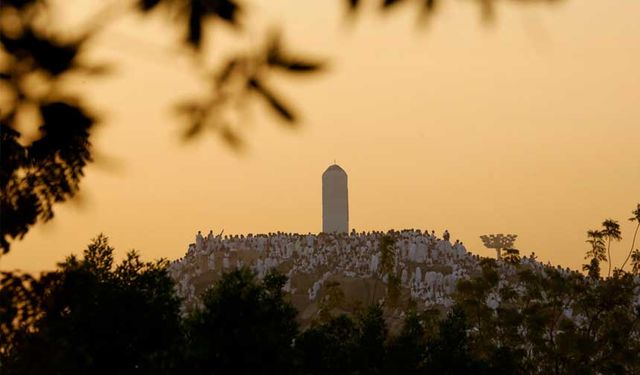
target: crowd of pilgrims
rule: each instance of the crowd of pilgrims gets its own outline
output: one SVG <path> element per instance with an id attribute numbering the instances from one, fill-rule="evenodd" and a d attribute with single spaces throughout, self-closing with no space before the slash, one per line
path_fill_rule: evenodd
<path id="1" fill-rule="evenodd" d="M 436 305 L 448 306 L 453 303 L 451 296 L 459 279 L 469 277 L 479 270 L 479 257 L 468 252 L 463 243 L 457 240 L 452 244 L 447 229 L 439 238 L 434 231 L 408 230 L 383 232 L 379 231 L 366 232 L 303 234 L 280 233 L 237 235 L 216 235 L 211 231 L 205 237 L 198 231 L 194 243 L 190 244 L 184 257 L 171 263 L 169 272 L 177 282 L 178 294 L 188 303 L 198 303 L 194 281 L 203 274 L 213 272 L 221 273 L 245 266 L 251 268 L 260 279 L 270 270 L 276 268 L 285 272 L 290 279 L 285 288 L 290 293 L 306 293 L 311 302 L 318 297 L 323 284 L 334 275 L 352 278 L 365 278 L 376 277 L 386 283 L 386 275 L 382 275 L 380 244 L 383 236 L 388 235 L 394 239 L 395 271 L 400 277 L 401 285 L 408 289 L 414 300 L 423 302 L 425 306 Z M 314 275 L 317 279 L 305 290 L 298 290 L 297 285 L 290 283 L 294 276 L 302 274 Z"/>

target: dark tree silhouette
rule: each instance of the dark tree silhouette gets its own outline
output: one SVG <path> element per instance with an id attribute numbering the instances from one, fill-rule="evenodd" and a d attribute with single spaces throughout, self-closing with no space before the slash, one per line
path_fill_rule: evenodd
<path id="1" fill-rule="evenodd" d="M 640 249 L 636 249 L 632 252 L 631 256 L 632 274 L 636 275 L 640 275 Z"/>
<path id="2" fill-rule="evenodd" d="M 426 367 L 432 372 L 438 374 L 477 374 L 488 373 L 486 366 L 481 362 L 475 359 L 472 354 L 467 334 L 469 327 L 463 310 L 459 308 L 454 308 L 440 324 L 438 337 L 429 344 L 428 357 Z"/>
<path id="3" fill-rule="evenodd" d="M 45 274 L 38 279 L 27 276 L 4 273 L 0 282 L 0 372 L 4 374 L 172 374 L 179 368 L 181 353 L 184 347 L 179 310 L 180 302 L 175 295 L 173 281 L 165 271 L 166 262 L 143 263 L 135 252 L 130 252 L 120 264 L 114 266 L 113 249 L 108 245 L 107 238 L 100 235 L 87 247 L 82 258 L 70 257 L 56 271 Z"/>
<path id="4" fill-rule="evenodd" d="M 321 322 L 331 321 L 333 311 L 343 307 L 345 297 L 344 292 L 339 282 L 335 281 L 329 281 L 324 284 L 323 289 L 325 290 L 324 295 L 318 303 L 319 312 L 318 310 L 318 317 Z"/>
<path id="5" fill-rule="evenodd" d="M 596 279 L 600 277 L 600 262 L 607 261 L 606 248 L 604 240 L 604 232 L 597 230 L 588 230 L 587 235 L 588 239 L 585 241 L 591 245 L 591 250 L 587 251 L 584 259 L 590 259 L 589 264 L 583 265 L 583 270 L 587 272 L 592 279 Z"/>
<path id="6" fill-rule="evenodd" d="M 504 250 L 504 254 L 503 258 L 505 262 L 507 262 L 511 264 L 516 264 L 520 262 L 521 261 L 520 252 L 518 249 L 512 248 L 507 248 L 505 249 Z"/>
<path id="7" fill-rule="evenodd" d="M 300 360 L 299 369 L 301 373 L 310 374 L 379 374 L 384 371 L 386 358 L 386 344 L 388 336 L 388 330 L 383 315 L 383 311 L 380 305 L 370 305 L 357 313 L 354 319 L 346 315 L 340 315 L 324 323 L 311 327 L 300 334 L 296 341 L 296 347 Z"/>
<path id="8" fill-rule="evenodd" d="M 428 335 L 425 320 L 421 320 L 419 315 L 414 311 L 410 311 L 405 319 L 403 326 L 397 336 L 393 337 L 389 340 L 387 352 L 386 373 L 419 374 L 425 372 L 427 363 L 427 354 L 426 350 L 429 340 L 434 338 Z M 436 313 L 435 311 L 429 313 Z"/>
<path id="9" fill-rule="evenodd" d="M 609 373 L 633 373 L 638 370 L 640 365 L 638 333 L 639 311 L 636 300 L 638 283 L 630 274 L 617 273 L 611 278 L 586 278 L 577 272 L 567 272 L 548 266 L 541 272 L 523 264 L 517 265 L 516 279 L 510 281 L 509 285 L 517 285 L 521 292 L 516 293 L 512 287 L 499 286 L 491 269 L 495 270 L 495 264 L 486 263 L 482 275 L 469 280 L 459 282 L 455 305 L 465 311 L 468 328 L 471 357 L 485 362 L 493 373 L 527 373 L 556 374 L 577 373 L 586 374 Z M 499 306 L 490 306 L 485 302 L 490 294 L 500 295 Z"/>
<path id="10" fill-rule="evenodd" d="M 401 291 L 401 287 L 400 278 L 397 274 L 396 265 L 396 247 L 395 249 L 396 239 L 391 235 L 386 235 L 381 238 L 379 248 L 380 258 L 379 275 L 383 280 L 386 279 L 385 305 L 390 308 L 396 308 L 399 302 Z M 376 290 L 374 287 L 373 298 L 376 296 Z M 375 285 L 377 288 L 377 283 Z"/>
<path id="11" fill-rule="evenodd" d="M 39 1 L 8 0 L 0 3 L 0 38 L 2 45 L 0 72 L 0 87 L 6 92 L 7 102 L 0 109 L 0 213 L 0 247 L 4 253 L 9 250 L 9 239 L 22 238 L 37 219 L 47 221 L 53 217 L 53 205 L 73 197 L 78 190 L 84 167 L 92 160 L 89 139 L 95 120 L 78 98 L 66 96 L 60 89 L 59 81 L 70 72 L 83 73 L 90 72 L 91 68 L 81 64 L 78 57 L 85 46 L 86 38 L 81 37 L 70 40 L 62 40 L 35 28 L 45 5 Z M 38 123 L 33 125 L 39 129 L 40 138 L 26 143 L 17 130 L 21 113 L 32 111 L 38 113 Z M 36 90 L 28 83 L 39 78 L 42 86 Z"/>
<path id="12" fill-rule="evenodd" d="M 386 349 L 385 344 L 387 339 L 388 331 L 383 314 L 382 306 L 374 303 L 358 313 L 357 318 L 358 335 L 356 340 L 357 348 L 355 355 L 355 359 L 358 367 L 362 372 L 366 372 L 370 374 L 378 374 L 382 372 L 386 358 Z"/>
<path id="13" fill-rule="evenodd" d="M 294 372 L 293 345 L 298 327 L 295 319 L 297 312 L 294 307 L 283 299 L 282 289 L 287 277 L 275 274 L 267 275 L 260 284 L 252 272 L 245 268 L 227 274 L 203 296 L 203 305 L 187 318 L 186 325 L 189 350 L 186 360 L 186 372 L 196 374 L 285 374 Z"/>
<path id="14" fill-rule="evenodd" d="M 355 357 L 358 333 L 356 325 L 352 318 L 346 315 L 339 315 L 322 324 L 308 328 L 297 337 L 295 346 L 299 359 L 299 369 L 302 374 L 348 374 L 356 372 L 357 364 Z"/>

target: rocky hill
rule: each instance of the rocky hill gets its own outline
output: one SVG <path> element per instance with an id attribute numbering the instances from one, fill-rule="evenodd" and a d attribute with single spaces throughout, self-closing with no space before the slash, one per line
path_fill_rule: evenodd
<path id="1" fill-rule="evenodd" d="M 401 317 L 404 309 L 410 304 L 419 310 L 430 308 L 446 308 L 453 303 L 452 295 L 458 281 L 479 274 L 481 258 L 468 252 L 463 243 L 457 240 L 452 244 L 447 230 L 440 238 L 433 232 L 410 229 L 400 231 L 335 234 L 305 234 L 275 233 L 252 235 L 215 235 L 211 232 L 205 237 L 198 231 L 195 242 L 190 244 L 184 257 L 173 262 L 170 266 L 170 274 L 176 280 L 179 295 L 185 300 L 184 308 L 188 310 L 198 304 L 200 295 L 226 271 L 246 266 L 253 270 L 258 278 L 262 278 L 272 269 L 288 276 L 289 280 L 285 288 L 298 311 L 302 322 L 312 321 L 324 309 L 349 312 L 360 306 L 386 299 L 390 275 L 395 275 L 398 293 L 395 311 L 391 314 Z M 499 261 L 500 275 L 506 282 L 516 269 L 509 262 Z M 541 271 L 546 267 L 531 258 L 523 257 L 519 262 Z M 499 305 L 499 295 L 489 297 L 486 304 L 495 306 Z M 386 265 L 382 264 L 385 256 L 383 242 L 384 237 L 389 242 Z M 570 270 L 560 270 L 568 274 Z"/>

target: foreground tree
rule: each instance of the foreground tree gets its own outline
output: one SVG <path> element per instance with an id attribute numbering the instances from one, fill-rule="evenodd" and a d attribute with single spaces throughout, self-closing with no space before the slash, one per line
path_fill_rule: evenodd
<path id="1" fill-rule="evenodd" d="M 333 318 L 326 322 L 311 327 L 300 334 L 296 341 L 296 348 L 299 358 L 299 371 L 304 374 L 380 374 L 384 372 L 386 357 L 386 344 L 388 337 L 388 329 L 384 320 L 382 307 L 378 305 L 371 305 L 356 313 L 354 318 L 343 314 Z"/>
<path id="2" fill-rule="evenodd" d="M 298 328 L 295 318 L 298 313 L 292 305 L 284 300 L 282 289 L 286 281 L 286 277 L 275 274 L 268 274 L 262 282 L 258 282 L 250 270 L 244 268 L 227 274 L 203 295 L 202 306 L 185 319 L 188 349 L 185 371 L 192 374 L 281 374 L 294 373 L 293 344 Z"/>
<path id="3" fill-rule="evenodd" d="M 621 271 L 622 269 L 623 271 L 626 264 L 631 257 L 634 250 L 636 238 L 638 233 L 638 231 L 640 228 L 640 203 L 639 203 L 634 211 L 632 211 L 633 216 L 628 220 L 632 222 L 636 221 L 636 226 L 633 237 L 631 247 L 629 253 L 626 258 L 621 267 Z"/>
<path id="4" fill-rule="evenodd" d="M 433 338 L 428 334 L 433 331 L 433 325 L 431 320 L 421 319 L 420 315 L 414 311 L 410 311 L 405 319 L 403 326 L 397 336 L 393 337 L 389 340 L 387 350 L 386 373 L 415 374 L 419 374 L 424 372 L 426 368 L 427 354 L 426 350 L 429 339 Z M 434 314 L 437 312 L 429 312 Z"/>
<path id="5" fill-rule="evenodd" d="M 606 219 L 602 224 L 603 227 L 602 232 L 603 236 L 607 239 L 608 268 L 607 277 L 611 276 L 612 259 L 610 249 L 612 240 L 620 241 L 622 239 L 621 235 L 620 226 L 618 222 L 611 219 Z"/>
<path id="6" fill-rule="evenodd" d="M 468 326 L 469 346 L 474 358 L 485 362 L 493 373 L 526 374 L 564 374 L 635 373 L 640 371 L 640 306 L 637 301 L 640 284 L 629 274 L 615 273 L 613 277 L 602 279 L 586 278 L 579 273 L 548 267 L 542 270 L 526 265 L 515 265 L 516 275 L 508 278 L 500 270 L 500 264 L 493 262 L 485 262 L 482 275 L 471 279 L 459 282 L 455 305 L 464 310 Z"/>
<path id="7" fill-rule="evenodd" d="M 359 335 L 356 324 L 350 316 L 341 314 L 319 325 L 315 325 L 300 333 L 295 343 L 299 364 L 300 374 L 350 374 L 356 372 L 357 366 L 355 354 L 357 350 L 357 339 Z"/>
<path id="8" fill-rule="evenodd" d="M 640 250 L 636 248 L 631 255 L 632 274 L 635 275 L 640 275 Z"/>
<path id="9" fill-rule="evenodd" d="M 433 374 L 478 374 L 489 373 L 486 364 L 476 358 L 472 353 L 471 345 L 467 331 L 473 327 L 469 326 L 464 310 L 458 307 L 454 307 L 447 315 L 445 319 L 439 323 L 439 334 L 433 341 L 429 343 L 428 356 L 426 368 Z"/>
<path id="10" fill-rule="evenodd" d="M 180 302 L 174 293 L 173 282 L 165 270 L 166 262 L 143 262 L 135 252 L 130 252 L 120 264 L 114 265 L 113 250 L 105 236 L 99 235 L 85 250 L 82 258 L 69 257 L 56 271 L 44 274 L 38 279 L 7 273 L 3 274 L 0 296 L 0 326 L 3 334 L 0 340 L 0 372 L 6 374 L 173 374 L 179 367 L 183 343 L 179 308 Z"/>
<path id="11" fill-rule="evenodd" d="M 324 322 L 331 320 L 333 311 L 342 307 L 345 301 L 344 291 L 343 290 L 340 283 L 336 281 L 329 281 L 324 284 L 323 290 L 325 290 L 324 295 L 320 300 L 318 304 L 318 315 L 319 321 Z"/>
<path id="12" fill-rule="evenodd" d="M 391 235 L 386 235 L 381 238 L 379 247 L 380 249 L 380 274 L 382 277 L 382 281 L 386 283 L 385 299 L 385 303 L 388 308 L 394 308 L 398 306 L 401 292 L 401 280 L 397 273 L 396 266 L 397 251 L 395 247 L 396 241 Z"/>
<path id="13" fill-rule="evenodd" d="M 520 252 L 518 249 L 510 248 L 506 248 L 505 250 L 504 248 L 504 253 L 503 260 L 508 263 L 512 264 L 516 264 L 520 263 L 521 259 Z"/>
<path id="14" fill-rule="evenodd" d="M 587 238 L 589 238 L 585 241 L 591 245 L 591 249 L 585 254 L 585 259 L 590 260 L 589 264 L 583 265 L 583 270 L 587 272 L 589 277 L 593 279 L 598 279 L 600 276 L 600 262 L 607 261 L 606 248 L 604 240 L 604 232 L 597 230 L 589 230 L 587 233 Z"/>

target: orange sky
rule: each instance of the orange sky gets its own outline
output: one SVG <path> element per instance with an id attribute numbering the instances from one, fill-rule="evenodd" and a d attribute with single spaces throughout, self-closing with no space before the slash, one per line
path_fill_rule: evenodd
<path id="1" fill-rule="evenodd" d="M 170 106 L 207 88 L 190 69 L 190 61 L 169 48 L 175 34 L 161 27 L 160 19 L 145 21 L 131 15 L 106 30 L 91 53 L 93 60 L 111 62 L 115 69 L 109 76 L 84 82 L 76 88 L 105 119 L 93 138 L 101 161 L 89 167 L 82 185 L 82 200 L 58 206 L 54 221 L 33 228 L 23 241 L 14 243 L 11 254 L 0 258 L 0 269 L 41 270 L 51 268 L 69 253 L 81 251 L 93 236 L 105 232 L 121 255 L 134 247 L 147 258 L 182 256 L 197 230 L 236 233 L 277 231 L 316 232 L 321 228 L 321 173 L 335 159 L 349 173 L 350 224 L 358 230 L 420 228 L 441 232 L 446 228 L 476 253 L 493 256 L 492 251 L 483 248 L 478 236 L 489 233 L 519 233 L 517 247 L 527 254 L 534 250 L 540 259 L 577 268 L 583 261 L 585 232 L 610 217 L 621 221 L 624 240 L 613 247 L 614 265 L 620 265 L 629 249 L 634 224 L 627 221 L 640 198 L 640 7 L 639 1 L 568 0 L 557 4 L 515 5 L 501 1 L 493 25 L 482 24 L 478 7 L 472 2 L 447 2 L 426 29 L 415 28 L 416 10 L 406 6 L 388 14 L 362 14 L 354 25 L 345 24 L 340 1 L 257 0 L 246 41 L 259 43 L 259 31 L 271 23 L 280 23 L 290 49 L 328 58 L 331 68 L 310 79 L 277 79 L 271 84 L 297 107 L 304 120 L 297 131 L 281 126 L 263 106 L 257 105 L 243 131 L 249 146 L 244 154 L 233 153 L 211 133 L 187 145 L 178 141 L 180 125 Z M 68 24 L 81 19 L 101 1 L 69 0 L 58 16 Z M 222 40 L 213 47 L 213 55 L 233 44 Z"/>

